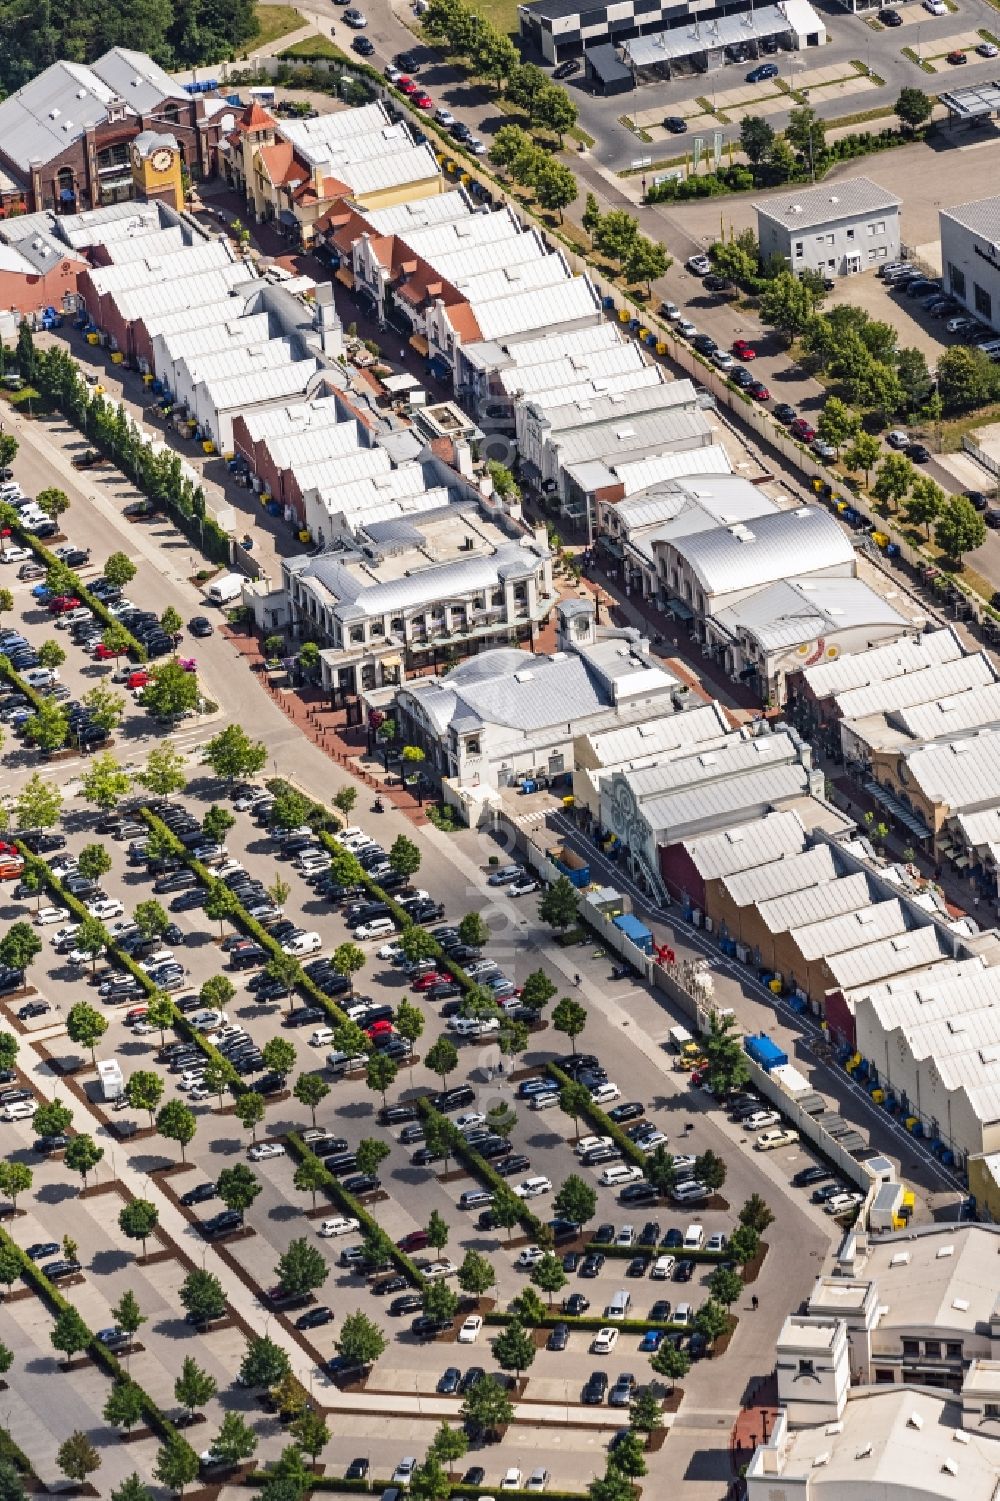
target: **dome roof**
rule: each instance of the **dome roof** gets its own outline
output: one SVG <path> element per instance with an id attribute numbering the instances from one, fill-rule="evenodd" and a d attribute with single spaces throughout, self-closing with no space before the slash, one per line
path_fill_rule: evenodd
<path id="1" fill-rule="evenodd" d="M 462 662 L 446 675 L 445 681 L 449 687 L 457 687 L 461 685 L 509 675 L 537 664 L 539 660 L 530 654 L 515 648 L 500 647 L 471 657 Z"/>

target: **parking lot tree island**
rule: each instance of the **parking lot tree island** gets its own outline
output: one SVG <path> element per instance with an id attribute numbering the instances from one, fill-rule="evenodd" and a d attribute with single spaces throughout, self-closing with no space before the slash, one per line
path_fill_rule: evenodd
<path id="1" fill-rule="evenodd" d="M 157 746 L 149 752 L 145 764 L 137 774 L 137 780 L 157 797 L 167 797 L 186 788 L 188 778 L 186 773 L 184 757 L 170 746 Z"/>
<path id="2" fill-rule="evenodd" d="M 573 1053 L 576 1053 L 576 1040 L 584 1031 L 587 1021 L 587 1012 L 584 1006 L 570 997 L 564 997 L 556 1005 L 552 1014 L 552 1024 L 555 1030 L 569 1037 Z"/>
<path id="3" fill-rule="evenodd" d="M 216 1182 L 219 1196 L 226 1208 L 236 1212 L 243 1216 L 252 1205 L 264 1187 L 255 1173 L 244 1164 L 238 1163 L 221 1171 Z"/>
<path id="4" fill-rule="evenodd" d="M 118 1221 L 119 1227 L 126 1238 L 140 1241 L 142 1246 L 142 1254 L 145 1258 L 148 1238 L 153 1234 L 159 1224 L 159 1212 L 155 1204 L 145 1199 L 134 1199 L 123 1207 L 119 1213 Z"/>
<path id="5" fill-rule="evenodd" d="M 229 725 L 206 744 L 203 751 L 203 763 L 209 765 L 217 777 L 231 784 L 238 779 L 256 776 L 267 763 L 267 751 L 263 742 L 253 742 L 240 725 Z"/>
<path id="6" fill-rule="evenodd" d="M 197 1268 L 189 1272 L 181 1286 L 179 1296 L 182 1307 L 196 1325 L 203 1327 L 224 1316 L 227 1304 L 225 1294 L 221 1283 L 215 1274 Z"/>
<path id="7" fill-rule="evenodd" d="M 88 767 L 81 781 L 81 796 L 102 812 L 112 812 L 131 789 L 132 777 L 110 753 L 104 752 L 95 757 Z"/>
<path id="8" fill-rule="evenodd" d="M 104 1148 L 97 1145 L 91 1136 L 85 1133 L 81 1133 L 72 1137 L 67 1145 L 64 1155 L 64 1162 L 70 1170 L 79 1173 L 85 1187 L 89 1173 L 104 1159 Z"/>
<path id="9" fill-rule="evenodd" d="M 348 1361 L 364 1366 L 374 1365 L 386 1348 L 388 1341 L 381 1329 L 360 1310 L 345 1316 L 341 1328 L 340 1337 L 336 1343 L 337 1352 Z"/>

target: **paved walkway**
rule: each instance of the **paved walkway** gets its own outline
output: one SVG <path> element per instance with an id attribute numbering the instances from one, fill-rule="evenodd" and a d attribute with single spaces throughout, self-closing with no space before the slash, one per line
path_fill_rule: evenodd
<path id="1" fill-rule="evenodd" d="M 730 1439 L 730 1457 L 734 1476 L 738 1476 L 743 1465 L 748 1462 L 757 1444 L 766 1441 L 772 1431 L 778 1409 L 776 1377 L 772 1375 L 763 1381 L 754 1385 L 733 1426 Z"/>

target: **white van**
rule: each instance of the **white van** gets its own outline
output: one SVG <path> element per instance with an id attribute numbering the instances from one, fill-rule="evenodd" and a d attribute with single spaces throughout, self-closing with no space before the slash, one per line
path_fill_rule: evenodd
<path id="1" fill-rule="evenodd" d="M 689 1326 L 693 1320 L 692 1306 L 686 1302 L 682 1302 L 677 1304 L 672 1315 L 671 1322 L 678 1325 Z"/>
<path id="2" fill-rule="evenodd" d="M 334 1039 L 334 1029 L 327 1027 L 319 1027 L 310 1034 L 308 1041 L 313 1046 L 328 1046 Z"/>
<path id="3" fill-rule="evenodd" d="M 557 1106 L 560 1098 L 555 1090 L 535 1094 L 530 1099 L 528 1108 L 534 1111 L 543 1111 Z"/>
<path id="4" fill-rule="evenodd" d="M 605 1168 L 601 1174 L 600 1181 L 603 1186 L 620 1186 L 640 1180 L 643 1176 L 642 1171 L 637 1165 L 624 1163 L 611 1165 Z"/>
<path id="5" fill-rule="evenodd" d="M 670 1193 L 671 1200 L 678 1204 L 691 1204 L 705 1201 L 711 1197 L 711 1190 L 705 1185 L 694 1179 L 690 1179 L 676 1183 Z"/>
<path id="6" fill-rule="evenodd" d="M 604 1105 L 619 1100 L 621 1096 L 621 1092 L 617 1084 L 609 1081 L 598 1086 L 591 1091 L 591 1100 L 598 1105 Z"/>
<path id="7" fill-rule="evenodd" d="M 701 1223 L 695 1222 L 689 1225 L 685 1231 L 683 1245 L 683 1250 L 699 1250 L 703 1247 L 705 1239 L 704 1227 Z"/>
<path id="8" fill-rule="evenodd" d="M 221 576 L 210 584 L 206 592 L 207 601 L 221 606 L 240 598 L 245 580 L 241 574 L 229 573 Z"/>
<path id="9" fill-rule="evenodd" d="M 665 1254 L 657 1257 L 650 1272 L 651 1280 L 668 1280 L 672 1278 L 676 1262 L 674 1255 Z"/>
<path id="10" fill-rule="evenodd" d="M 366 1068 L 368 1063 L 368 1055 L 362 1054 L 352 1056 L 340 1051 L 331 1051 L 326 1058 L 326 1067 L 335 1075 L 339 1076 L 349 1072 L 354 1072 Z"/>
<path id="11" fill-rule="evenodd" d="M 621 1320 L 627 1318 L 631 1303 L 631 1294 L 626 1290 L 620 1290 L 615 1293 L 605 1309 L 605 1318 Z"/>

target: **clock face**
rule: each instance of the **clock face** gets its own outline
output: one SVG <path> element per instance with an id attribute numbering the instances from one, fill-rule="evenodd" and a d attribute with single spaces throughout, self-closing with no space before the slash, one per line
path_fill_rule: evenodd
<path id="1" fill-rule="evenodd" d="M 156 170 L 162 172 L 170 168 L 172 161 L 172 153 L 167 148 L 160 148 L 153 152 L 150 159 L 152 167 Z"/>

